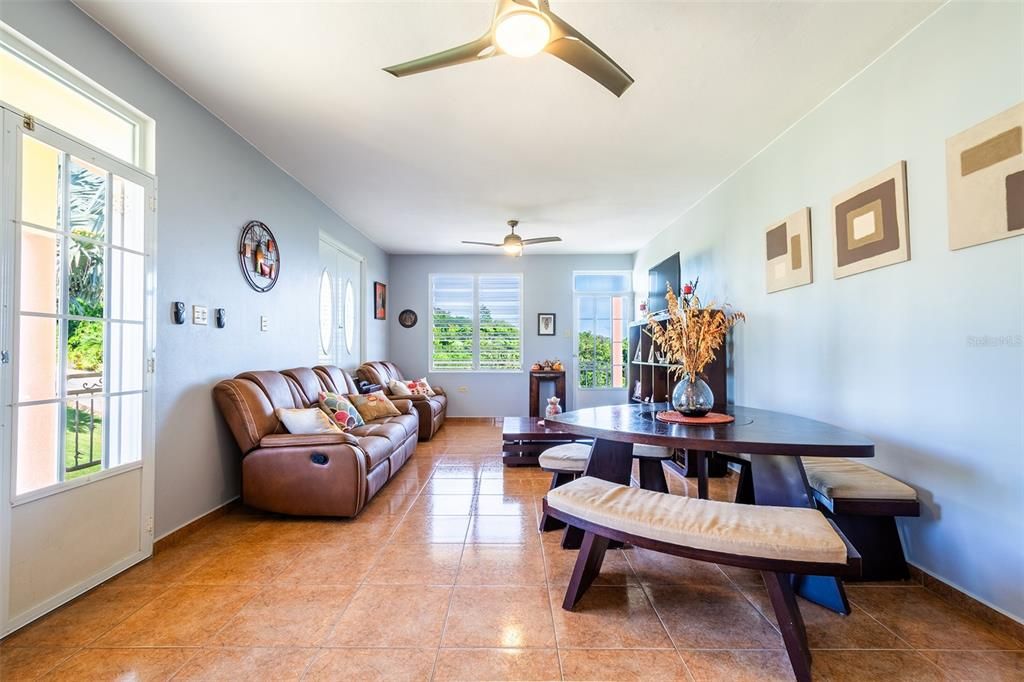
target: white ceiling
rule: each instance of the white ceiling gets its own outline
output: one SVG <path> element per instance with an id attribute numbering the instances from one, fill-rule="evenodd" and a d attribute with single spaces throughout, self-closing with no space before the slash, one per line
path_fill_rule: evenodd
<path id="1" fill-rule="evenodd" d="M 530 253 L 622 253 L 636 250 L 810 109 L 893 44 L 937 6 L 938 2 L 579 2 L 552 0 L 552 9 L 595 42 L 634 77 L 637 83 L 619 100 L 581 73 L 545 53 L 523 61 L 506 56 L 396 80 L 380 68 L 473 40 L 487 30 L 493 2 L 148 2 L 112 0 L 75 0 L 80 7 L 383 248 L 392 253 L 494 253 L 486 248 L 461 246 L 460 239 L 499 241 L 508 218 L 520 218 L 523 237 L 561 235 L 564 243 L 528 247 Z"/>

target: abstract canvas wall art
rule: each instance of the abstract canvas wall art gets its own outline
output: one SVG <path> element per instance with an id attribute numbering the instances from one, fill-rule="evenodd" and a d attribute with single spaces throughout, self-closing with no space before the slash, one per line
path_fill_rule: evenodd
<path id="1" fill-rule="evenodd" d="M 833 212 L 834 278 L 840 278 L 909 260 L 910 254 L 906 182 L 906 161 L 901 161 L 833 198 Z"/>
<path id="2" fill-rule="evenodd" d="M 1021 103 L 946 140 L 946 153 L 950 249 L 954 250 L 1024 234 L 1024 103 Z"/>
<path id="3" fill-rule="evenodd" d="M 812 283 L 810 209 L 806 207 L 788 216 L 784 220 L 771 224 L 765 231 L 766 292 L 770 293 Z"/>

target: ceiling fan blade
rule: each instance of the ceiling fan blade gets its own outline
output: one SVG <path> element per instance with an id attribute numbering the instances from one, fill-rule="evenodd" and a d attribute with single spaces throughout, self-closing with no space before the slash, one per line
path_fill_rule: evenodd
<path id="1" fill-rule="evenodd" d="M 598 47 L 561 18 L 549 11 L 544 12 L 553 23 L 556 37 L 545 47 L 545 51 L 553 55 L 589 76 L 614 94 L 619 98 L 634 82 L 633 78 L 612 59 Z"/>
<path id="2" fill-rule="evenodd" d="M 560 242 L 563 240 L 559 237 L 544 237 L 540 238 L 523 239 L 522 243 L 524 245 L 528 245 L 544 243 L 556 242 Z"/>
<path id="3" fill-rule="evenodd" d="M 477 40 L 434 54 L 382 69 L 397 77 L 401 77 L 487 58 L 500 53 L 494 47 L 491 31 Z"/>
<path id="4" fill-rule="evenodd" d="M 494 247 L 500 247 L 504 245 L 497 243 L 491 243 L 475 241 L 462 241 L 463 244 L 474 245 L 478 245 Z"/>

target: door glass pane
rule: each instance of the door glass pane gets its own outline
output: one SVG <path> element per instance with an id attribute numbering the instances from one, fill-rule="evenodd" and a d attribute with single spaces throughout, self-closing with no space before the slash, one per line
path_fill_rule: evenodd
<path id="1" fill-rule="evenodd" d="M 103 382 L 104 344 L 104 323 L 99 321 L 68 320 L 67 325 L 68 330 L 67 349 L 67 387 L 70 395 L 71 391 L 83 389 L 94 390 L 101 390 Z"/>
<path id="2" fill-rule="evenodd" d="M 100 169 L 76 158 L 71 156 L 68 167 L 68 197 L 69 205 L 67 229 L 73 234 L 103 240 L 105 236 L 107 205 L 107 174 Z"/>
<path id="3" fill-rule="evenodd" d="M 60 312 L 58 308 L 59 271 L 61 236 L 46 231 L 23 227 L 21 235 L 20 300 L 20 309 L 24 312 L 35 312 L 53 314 Z"/>
<path id="4" fill-rule="evenodd" d="M 593 297 L 586 296 L 579 299 L 579 314 L 581 318 L 588 318 L 593 319 L 595 316 L 595 306 Z"/>
<path id="5" fill-rule="evenodd" d="M 610 297 L 602 296 L 595 299 L 596 315 L 597 319 L 603 320 L 607 320 L 611 318 L 611 302 Z"/>
<path id="6" fill-rule="evenodd" d="M 334 324 L 333 289 L 330 275 L 325 268 L 321 274 L 319 292 L 319 330 L 321 353 L 330 356 Z"/>
<path id="7" fill-rule="evenodd" d="M 109 460 L 108 466 L 112 467 L 141 460 L 142 451 L 142 423 L 143 395 L 140 393 L 122 396 L 115 396 L 110 398 L 109 423 L 111 438 Z"/>
<path id="8" fill-rule="evenodd" d="M 108 372 L 110 392 L 118 392 L 142 390 L 143 386 L 144 356 L 143 325 L 135 323 L 110 323 L 110 358 L 111 366 Z"/>
<path id="9" fill-rule="evenodd" d="M 23 221 L 53 229 L 57 229 L 61 189 L 60 152 L 52 147 L 27 136 L 23 136 L 22 163 L 22 205 L 21 212 Z"/>
<path id="10" fill-rule="evenodd" d="M 58 398 L 59 393 L 59 341 L 60 321 L 50 318 L 21 315 L 20 319 L 19 342 L 18 401 L 32 401 Z"/>
<path id="11" fill-rule="evenodd" d="M 111 240 L 114 245 L 137 251 L 144 251 L 144 217 L 145 197 L 144 190 L 141 186 L 117 176 L 113 176 L 112 200 L 113 208 L 111 219 Z"/>
<path id="12" fill-rule="evenodd" d="M 103 451 L 103 435 L 104 397 L 98 393 L 69 391 L 69 399 L 66 405 L 64 462 L 65 470 L 65 481 L 99 471 L 102 465 Z"/>
<path id="13" fill-rule="evenodd" d="M 353 285 L 350 279 L 346 283 L 344 303 L 344 315 L 345 337 L 346 349 L 350 354 L 353 348 L 356 322 L 356 303 Z"/>
<path id="14" fill-rule="evenodd" d="M 68 258 L 68 271 L 67 275 L 68 295 L 67 312 L 72 315 L 88 317 L 102 317 L 104 313 L 104 247 L 100 244 L 75 237 L 69 239 Z"/>
<path id="15" fill-rule="evenodd" d="M 122 296 L 123 306 L 121 313 L 122 319 L 137 321 L 142 321 L 144 313 L 144 256 L 137 254 L 125 252 L 121 252 L 123 267 L 123 280 L 120 287 Z"/>
<path id="16" fill-rule="evenodd" d="M 57 437 L 60 423 L 59 416 L 60 402 L 28 406 L 17 407 L 17 456 L 16 493 L 23 493 L 45 487 L 57 483 L 59 479 L 58 460 L 54 453 L 59 452 Z"/>

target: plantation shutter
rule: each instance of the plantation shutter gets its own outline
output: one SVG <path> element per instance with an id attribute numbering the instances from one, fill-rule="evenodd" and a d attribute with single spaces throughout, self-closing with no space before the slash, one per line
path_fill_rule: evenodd
<path id="1" fill-rule="evenodd" d="M 431 370 L 474 370 L 474 338 L 475 316 L 474 275 L 431 275 Z"/>
<path id="2" fill-rule="evenodd" d="M 480 275 L 478 279 L 479 331 L 479 369 L 483 371 L 519 371 L 522 367 L 521 301 L 522 279 L 519 274 L 498 274 L 494 275 Z"/>

